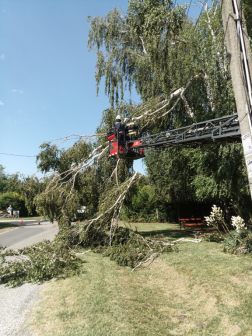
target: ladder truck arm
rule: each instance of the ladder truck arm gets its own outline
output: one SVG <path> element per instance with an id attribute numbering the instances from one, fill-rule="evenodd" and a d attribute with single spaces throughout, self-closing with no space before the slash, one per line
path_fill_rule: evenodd
<path id="1" fill-rule="evenodd" d="M 114 156 L 125 159 L 139 159 L 144 157 L 144 149 L 151 148 L 165 148 L 186 145 L 195 146 L 217 142 L 241 143 L 241 134 L 237 112 L 235 114 L 192 124 L 192 125 L 176 129 L 169 130 L 156 134 L 143 136 L 131 141 L 125 141 L 125 135 L 119 133 L 114 130 L 109 130 L 107 133 L 110 149 L 110 156 Z"/>

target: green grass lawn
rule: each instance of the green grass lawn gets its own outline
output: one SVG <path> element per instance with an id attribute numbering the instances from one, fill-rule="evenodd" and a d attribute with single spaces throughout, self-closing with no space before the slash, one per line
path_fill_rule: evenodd
<path id="1" fill-rule="evenodd" d="M 86 336 L 125 335 L 129 336 L 148 335 L 216 335 L 239 336 L 252 335 L 251 317 L 252 313 L 252 258 L 248 256 L 237 256 L 221 253 L 219 244 L 210 242 L 194 243 L 184 242 L 179 244 L 179 252 L 162 255 L 147 267 L 133 273 L 130 268 L 119 266 L 108 258 L 91 252 L 83 256 L 82 274 L 73 277 L 54 280 L 48 283 L 42 293 L 43 298 L 34 312 L 31 326 L 39 335 Z M 160 224 L 136 224 L 138 230 L 146 235 L 150 235 L 154 232 L 164 234 L 173 239 L 189 236 L 184 232 L 178 232 L 178 226 L 171 224 Z"/>
<path id="2" fill-rule="evenodd" d="M 187 233 L 184 229 L 180 230 L 180 225 L 178 224 L 162 223 L 132 223 L 120 222 L 120 226 L 127 227 L 137 231 L 144 236 L 153 236 L 158 234 L 162 234 L 167 237 L 171 240 L 175 240 L 184 237 L 191 237 L 192 239 L 192 234 L 188 232 Z"/>
<path id="3" fill-rule="evenodd" d="M 4 233 L 3 232 L 11 230 L 17 227 L 16 225 L 11 224 L 3 222 L 0 222 L 0 233 Z"/>

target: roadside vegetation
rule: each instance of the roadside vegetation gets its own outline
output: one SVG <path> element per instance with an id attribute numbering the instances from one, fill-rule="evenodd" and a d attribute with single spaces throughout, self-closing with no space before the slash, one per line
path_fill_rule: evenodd
<path id="1" fill-rule="evenodd" d="M 226 254 L 221 251 L 222 247 L 220 243 L 204 241 L 198 244 L 187 242 L 180 243 L 178 253 L 164 254 L 153 262 L 140 270 L 132 273 L 130 267 L 122 267 L 100 254 L 90 252 L 80 257 L 83 261 L 80 274 L 69 278 L 63 277 L 50 281 L 42 293 L 42 299 L 32 316 L 31 327 L 40 335 L 52 335 L 63 336 L 78 335 L 82 336 L 126 335 L 224 335 L 230 336 L 241 335 L 251 335 L 252 331 L 251 323 L 252 269 L 250 256 L 246 256 Z M 134 224 L 145 237 L 161 234 L 172 240 L 183 237 L 188 238 L 192 236 L 184 231 L 179 232 L 177 224 Z"/>
<path id="2" fill-rule="evenodd" d="M 17 228 L 17 226 L 9 223 L 7 222 L 0 222 L 0 233 L 1 233 L 11 230 L 15 228 Z"/>
<path id="3" fill-rule="evenodd" d="M 198 217 L 209 215 L 213 204 L 222 209 L 223 221 L 215 227 L 219 240 L 226 241 L 226 251 L 233 253 L 241 250 L 250 253 L 250 231 L 243 237 L 229 234 L 233 217 L 241 216 L 247 226 L 251 217 L 251 201 L 241 144 L 215 143 L 192 148 L 182 147 L 146 151 L 146 177 L 133 170 L 133 161 L 110 157 L 106 131 L 111 128 L 118 114 L 137 121 L 140 134 L 154 134 L 206 120 L 232 114 L 236 109 L 222 23 L 220 2 L 213 0 L 210 6 L 204 3 L 199 19 L 195 22 L 188 17 L 187 5 L 180 6 L 171 0 L 130 0 L 126 14 L 116 7 L 104 17 L 89 17 L 90 27 L 88 41 L 89 50 L 94 52 L 97 58 L 96 73 L 97 90 L 101 79 L 105 79 L 105 93 L 110 97 L 110 107 L 104 110 L 94 135 L 74 135 L 42 144 L 37 159 L 37 165 L 42 177 L 25 178 L 19 175 L 6 175 L 1 165 L 0 174 L 0 204 L 3 209 L 11 202 L 17 206 L 23 206 L 27 214 L 37 214 L 52 221 L 56 219 L 59 224 L 59 233 L 53 242 L 42 242 L 20 251 L 8 251 L 2 254 L 2 261 L 9 253 L 26 259 L 21 263 L 14 262 L 0 269 L 0 282 L 15 286 L 27 281 L 39 283 L 64 273 L 64 269 L 74 273 L 79 269 L 78 249 L 87 248 L 109 257 L 120 265 L 136 268 L 165 254 L 176 254 L 177 247 L 163 237 L 145 237 L 138 232 L 118 227 L 119 220 L 134 222 L 177 222 L 179 218 Z M 125 102 L 123 98 L 125 88 L 131 89 L 133 85 L 141 97 L 141 103 Z M 251 27 L 247 1 L 245 8 L 249 27 Z M 71 147 L 67 145 L 69 140 L 78 139 Z M 79 217 L 78 211 L 82 206 L 86 209 Z M 211 236 L 210 241 L 217 237 Z"/>
<path id="4" fill-rule="evenodd" d="M 18 173 L 14 174 L 10 174 L 6 173 L 4 168 L 0 163 L 0 208 L 1 214 L 6 214 L 8 208 L 11 203 L 13 210 L 19 210 L 20 217 L 24 217 L 23 220 L 27 216 L 32 216 L 37 215 L 34 204 L 30 208 L 26 201 L 26 193 L 29 192 L 26 187 L 26 183 L 31 178 L 25 177 Z M 37 193 L 40 189 L 42 184 L 37 183 Z M 4 220 L 8 220 L 8 218 L 3 218 Z M 0 220 L 2 219 L 0 215 Z"/>
<path id="5" fill-rule="evenodd" d="M 89 48 L 97 55 L 96 81 L 105 80 L 105 90 L 111 104 L 103 113 L 95 134 L 88 136 L 71 136 L 41 145 L 36 164 L 42 175 L 41 179 L 6 175 L 1 167 L 0 198 L 3 210 L 10 202 L 26 209 L 23 215 L 36 214 L 59 222 L 59 233 L 52 242 L 44 241 L 17 251 L 0 249 L 0 283 L 16 286 L 26 282 L 40 283 L 51 280 L 44 292 L 44 297 L 33 316 L 31 325 L 39 335 L 95 335 L 248 335 L 252 334 L 251 322 L 252 270 L 251 264 L 252 234 L 248 226 L 252 217 L 250 196 L 241 144 L 215 143 L 193 148 L 183 147 L 146 151 L 146 177 L 133 171 L 133 161 L 109 157 L 106 131 L 112 127 L 117 115 L 137 120 L 140 134 L 154 134 L 206 120 L 232 114 L 236 109 L 226 49 L 219 1 L 213 1 L 211 7 L 204 3 L 199 21 L 194 22 L 187 16 L 187 5 L 180 6 L 170 0 L 131 0 L 126 14 L 115 8 L 105 17 L 90 18 Z M 207 222 L 214 232 L 200 236 L 201 242 L 174 226 L 154 222 L 177 222 L 179 217 L 208 217 Z M 141 98 L 141 104 L 123 101 L 123 91 L 134 86 Z M 151 224 L 135 224 L 139 230 L 134 231 L 120 224 L 120 220 L 131 222 L 147 222 Z M 85 211 L 76 219 L 77 210 L 85 206 Z M 67 141 L 77 137 L 77 141 L 70 147 Z M 15 256 L 16 260 L 7 262 L 9 256 Z M 191 238 L 190 242 L 181 240 L 176 242 L 180 238 Z M 247 0 L 245 8 L 249 8 Z"/>

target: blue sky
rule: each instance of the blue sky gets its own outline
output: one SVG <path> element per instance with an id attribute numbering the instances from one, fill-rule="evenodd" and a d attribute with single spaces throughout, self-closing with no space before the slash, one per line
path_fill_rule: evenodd
<path id="1" fill-rule="evenodd" d="M 95 70 L 96 58 L 94 52 L 88 52 L 87 45 L 89 26 L 86 16 L 104 16 L 114 7 L 118 7 L 123 10 L 127 10 L 128 0 L 94 0 L 90 1 L 82 0 L 2 0 L 0 6 L 0 74 L 1 78 L 0 89 L 0 153 L 33 156 L 39 154 L 39 147 L 43 142 L 73 134 L 93 134 L 100 121 L 102 111 L 109 106 L 109 99 L 104 94 L 104 86 L 101 84 L 99 96 L 96 95 Z M 6 172 L 10 174 L 17 172 L 28 175 L 36 171 L 35 157 L 28 157 L 12 156 L 0 154 L 0 163 L 6 168 Z M 189 15 L 197 18 L 199 11 L 198 6 L 191 6 Z M 136 170 L 143 172 L 142 162 L 139 160 L 134 163 Z M 131 97 L 135 102 L 140 100 L 134 91 Z M 186 3 L 181 0 L 176 2 L 180 4 Z"/>

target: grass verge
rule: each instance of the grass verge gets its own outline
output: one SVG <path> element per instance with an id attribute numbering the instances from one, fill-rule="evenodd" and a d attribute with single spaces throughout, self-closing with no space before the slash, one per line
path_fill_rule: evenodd
<path id="1" fill-rule="evenodd" d="M 0 233 L 1 233 L 11 230 L 15 228 L 17 228 L 17 226 L 15 225 L 3 222 L 0 222 Z"/>
<path id="2" fill-rule="evenodd" d="M 220 247 L 217 243 L 203 242 L 199 244 L 185 242 L 180 244 L 178 253 L 163 255 L 147 267 L 131 274 L 131 269 L 119 266 L 102 255 L 91 253 L 82 256 L 84 261 L 82 274 L 69 278 L 63 278 L 51 281 L 45 288 L 43 292 L 43 299 L 33 314 L 31 326 L 39 335 L 68 336 L 77 335 L 84 336 L 125 335 L 130 336 L 150 335 L 211 335 L 243 336 L 252 334 L 251 320 L 252 308 L 252 268 L 251 257 L 230 255 L 220 252 Z M 174 226 L 170 227 L 163 224 L 136 224 L 139 230 L 148 235 L 155 231 L 164 231 L 171 239 L 178 238 L 178 234 L 186 236 L 184 232 L 180 233 L 173 230 Z M 155 226 L 151 232 L 149 226 Z"/>

